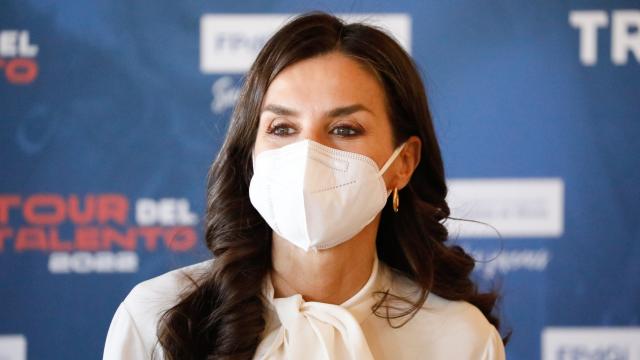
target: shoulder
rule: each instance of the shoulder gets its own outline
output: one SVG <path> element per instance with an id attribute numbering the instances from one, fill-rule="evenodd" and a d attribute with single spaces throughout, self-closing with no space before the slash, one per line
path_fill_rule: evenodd
<path id="1" fill-rule="evenodd" d="M 156 326 L 158 321 L 164 312 L 177 304 L 184 292 L 193 287 L 194 281 L 198 281 L 207 272 L 210 267 L 212 260 L 208 260 L 171 271 L 137 284 L 130 292 L 123 301 L 122 305 L 137 324 L 139 328 L 145 332 L 151 332 L 155 335 Z"/>
<path id="2" fill-rule="evenodd" d="M 130 292 L 123 301 L 129 311 L 136 314 L 138 309 L 143 310 L 151 308 L 167 308 L 173 306 L 179 299 L 181 294 L 192 286 L 194 281 L 201 279 L 209 270 L 212 260 L 205 261 L 170 271 L 158 276 L 142 282 L 136 285 Z"/>
<path id="3" fill-rule="evenodd" d="M 492 325 L 478 308 L 469 302 L 449 300 L 434 293 L 429 293 L 426 301 L 411 320 L 402 327 L 422 344 L 428 344 L 436 357 L 442 356 L 452 358 L 504 359 L 504 347 L 497 329 Z M 398 273 L 393 272 L 392 280 L 391 293 L 404 297 L 413 301 L 419 296 L 420 288 L 416 283 Z"/>
<path id="4" fill-rule="evenodd" d="M 459 331 L 463 330 L 471 336 L 478 333 L 485 333 L 493 327 L 479 309 L 470 303 L 465 301 L 457 301 L 446 299 L 430 291 L 425 302 L 422 307 L 416 314 L 416 318 L 427 318 L 433 323 L 437 323 L 439 329 L 445 329 L 454 328 Z M 421 288 L 418 284 L 396 271 L 389 268 L 391 275 L 390 293 L 398 296 L 413 302 L 419 298 Z"/>
<path id="5" fill-rule="evenodd" d="M 198 280 L 207 273 L 213 260 L 203 262 L 177 269 L 137 284 L 129 293 L 119 306 L 114 315 L 109 328 L 105 344 L 104 359 L 148 357 L 157 346 L 157 324 L 164 312 L 177 304 L 182 294 L 193 286 L 193 282 Z"/>

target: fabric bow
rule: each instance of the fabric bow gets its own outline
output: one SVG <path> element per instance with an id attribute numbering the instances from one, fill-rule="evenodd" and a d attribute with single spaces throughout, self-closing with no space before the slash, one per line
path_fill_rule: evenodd
<path id="1" fill-rule="evenodd" d="M 341 305 L 337 305 L 311 301 L 305 302 L 302 295 L 298 294 L 284 298 L 273 298 L 273 288 L 269 280 L 267 284 L 267 295 L 281 325 L 275 328 L 264 338 L 256 352 L 255 359 L 300 359 L 321 360 L 344 359 L 370 360 L 374 359 L 360 324 L 371 312 L 371 306 L 375 303 L 371 294 L 375 287 L 378 269 L 378 261 L 377 256 L 370 279 L 358 293 Z"/>

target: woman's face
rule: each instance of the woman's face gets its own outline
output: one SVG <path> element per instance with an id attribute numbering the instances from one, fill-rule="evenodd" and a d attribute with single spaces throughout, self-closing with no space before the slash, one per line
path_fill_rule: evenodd
<path id="1" fill-rule="evenodd" d="M 308 139 L 333 148 L 361 154 L 370 157 L 381 167 L 394 151 L 391 123 L 387 113 L 384 90 L 378 80 L 356 61 L 338 52 L 332 52 L 327 54 L 298 62 L 284 69 L 272 82 L 268 89 L 263 101 L 254 151 L 254 156 L 265 150 L 275 149 L 301 140 Z M 393 165 L 384 175 L 388 188 L 392 188 L 395 184 L 390 184 L 393 172 Z"/>

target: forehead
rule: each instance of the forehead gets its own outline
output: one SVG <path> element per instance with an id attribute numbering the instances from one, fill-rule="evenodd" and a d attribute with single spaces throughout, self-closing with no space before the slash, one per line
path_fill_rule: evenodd
<path id="1" fill-rule="evenodd" d="M 349 105 L 358 103 L 381 115 L 385 112 L 385 98 L 384 91 L 379 81 L 371 71 L 358 61 L 339 52 L 333 52 L 297 62 L 285 68 L 271 83 L 264 98 L 263 105 L 276 104 L 295 108 L 301 111 L 322 111 L 339 106 Z"/>

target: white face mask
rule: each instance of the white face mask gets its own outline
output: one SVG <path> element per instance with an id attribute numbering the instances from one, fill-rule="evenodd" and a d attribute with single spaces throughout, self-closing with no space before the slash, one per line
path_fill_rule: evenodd
<path id="1" fill-rule="evenodd" d="M 327 249 L 347 241 L 358 233 L 375 218 L 385 205 L 389 194 L 382 176 L 404 147 L 404 143 L 397 148 L 380 170 L 375 162 L 369 157 L 356 153 L 335 149 L 310 140 L 304 140 L 276 149 L 264 151 L 257 155 L 254 162 L 254 174 L 251 180 L 249 190 L 250 201 L 268 224 L 278 235 L 306 251 L 310 249 Z"/>

